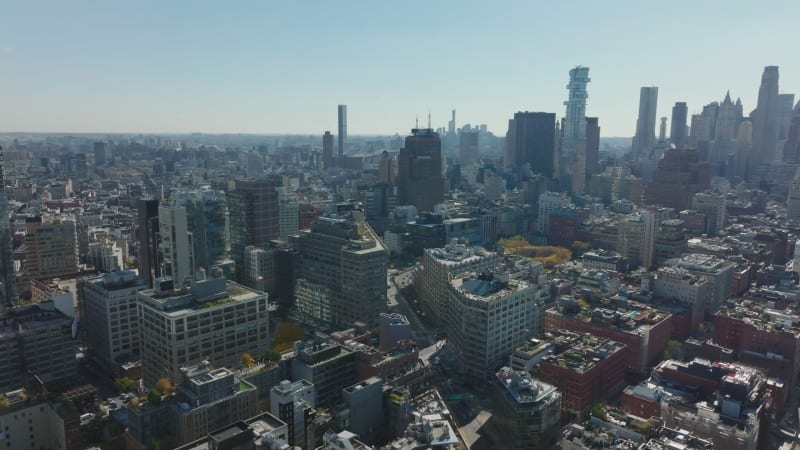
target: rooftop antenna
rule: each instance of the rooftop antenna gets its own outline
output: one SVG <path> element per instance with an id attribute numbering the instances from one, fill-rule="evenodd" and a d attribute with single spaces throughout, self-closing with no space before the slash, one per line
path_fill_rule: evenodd
<path id="1" fill-rule="evenodd" d="M 430 111 L 429 109 L 428 118 L 428 129 L 431 129 L 431 116 Z"/>
<path id="2" fill-rule="evenodd" d="M 418 129 L 419 129 L 418 120 L 418 116 L 416 116 L 415 121 L 415 128 Z"/>

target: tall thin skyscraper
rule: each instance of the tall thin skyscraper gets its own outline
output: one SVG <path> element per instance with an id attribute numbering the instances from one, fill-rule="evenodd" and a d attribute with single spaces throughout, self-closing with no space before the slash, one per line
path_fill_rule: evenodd
<path id="1" fill-rule="evenodd" d="M 600 132 L 599 121 L 597 117 L 586 117 L 586 171 L 587 175 L 592 175 L 598 173 L 599 169 L 598 165 L 599 159 L 599 152 Z"/>
<path id="2" fill-rule="evenodd" d="M 147 200 L 140 199 L 138 202 L 138 230 L 137 234 L 138 246 L 138 252 L 137 261 L 139 274 L 145 281 L 146 285 L 150 288 L 154 286 L 153 282 L 160 274 L 159 267 L 160 263 L 158 259 L 159 253 L 158 243 L 159 223 L 159 217 L 158 213 L 159 201 L 151 199 Z"/>
<path id="3" fill-rule="evenodd" d="M 758 160 L 771 161 L 775 159 L 779 129 L 779 75 L 778 66 L 766 66 L 763 72 L 758 96 L 757 107 L 751 114 L 753 125 L 753 131 L 752 150 L 748 159 L 748 178 L 752 180 Z"/>
<path id="4" fill-rule="evenodd" d="M 655 134 L 658 88 L 653 86 L 651 87 L 641 87 L 640 92 L 639 113 L 636 128 L 636 132 L 633 143 L 633 149 L 634 153 L 640 153 L 645 150 L 653 147 L 656 143 Z"/>
<path id="5" fill-rule="evenodd" d="M 397 178 L 398 192 L 398 201 L 400 205 L 413 205 L 420 211 L 432 212 L 435 205 L 442 202 L 444 197 L 444 180 L 442 172 L 441 140 L 439 134 L 429 128 L 423 129 L 413 128 L 410 136 L 406 136 L 404 148 L 400 150 L 398 157 L 398 174 Z"/>
<path id="6" fill-rule="evenodd" d="M 326 169 L 333 167 L 333 136 L 330 131 L 326 131 L 323 136 L 323 149 L 322 153 L 323 161 L 323 168 Z"/>
<path id="7" fill-rule="evenodd" d="M 569 71 L 570 79 L 568 86 L 569 94 L 568 100 L 564 104 L 566 108 L 566 115 L 563 132 L 562 149 L 561 157 L 565 163 L 564 169 L 571 180 L 572 191 L 576 193 L 582 193 L 585 189 L 586 163 L 586 121 L 585 117 L 586 101 L 588 97 L 587 85 L 590 81 L 588 67 L 577 66 Z"/>
<path id="8" fill-rule="evenodd" d="M 338 107 L 338 154 L 341 159 L 345 155 L 347 148 L 347 106 L 339 104 Z"/>
<path id="9" fill-rule="evenodd" d="M 2 147 L 0 147 L 0 294 L 2 295 L 0 303 L 0 315 L 9 306 L 18 305 L 18 295 L 14 267 L 12 238 L 11 227 L 8 212 L 8 200 L 5 188 L 3 154 Z"/>
<path id="10" fill-rule="evenodd" d="M 670 142 L 678 148 L 685 147 L 687 135 L 687 120 L 688 110 L 686 102 L 676 102 L 672 109 L 671 123 Z"/>

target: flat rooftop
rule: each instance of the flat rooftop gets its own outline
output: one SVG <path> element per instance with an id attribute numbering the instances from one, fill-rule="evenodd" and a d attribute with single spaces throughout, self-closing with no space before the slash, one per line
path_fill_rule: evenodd
<path id="1" fill-rule="evenodd" d="M 496 378 L 518 404 L 543 402 L 557 393 L 556 387 L 547 383 L 533 379 L 529 373 L 524 371 L 514 371 L 507 367 L 503 367 L 500 371 L 496 373 Z"/>

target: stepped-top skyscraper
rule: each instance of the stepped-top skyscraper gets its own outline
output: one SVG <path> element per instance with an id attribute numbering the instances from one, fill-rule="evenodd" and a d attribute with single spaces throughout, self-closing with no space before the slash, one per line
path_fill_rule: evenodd
<path id="1" fill-rule="evenodd" d="M 338 105 L 338 155 L 341 159 L 345 154 L 347 149 L 347 106 L 342 104 Z"/>
<path id="2" fill-rule="evenodd" d="M 656 145 L 655 129 L 657 117 L 656 116 L 657 107 L 658 87 L 653 86 L 651 87 L 641 87 L 640 92 L 639 113 L 636 128 L 636 133 L 633 142 L 633 149 L 634 153 L 640 153 L 645 150 L 651 148 Z"/>
<path id="3" fill-rule="evenodd" d="M 566 118 L 564 124 L 562 146 L 562 158 L 565 163 L 564 170 L 571 179 L 572 191 L 576 193 L 582 193 L 585 187 L 586 159 L 586 121 L 585 117 L 586 107 L 586 101 L 588 97 L 587 85 L 590 81 L 588 67 L 579 66 L 570 70 L 570 80 L 567 86 L 569 93 L 568 99 L 564 104 L 566 108 Z"/>
<path id="4" fill-rule="evenodd" d="M 400 150 L 398 157 L 398 173 L 397 177 L 398 195 L 398 204 L 403 205 L 413 205 L 420 211 L 433 211 L 435 205 L 442 202 L 444 198 L 444 180 L 442 173 L 441 139 L 439 135 L 430 128 L 413 128 L 410 136 L 406 136 L 404 148 Z"/>
<path id="5" fill-rule="evenodd" d="M 766 66 L 763 72 L 757 102 L 757 108 L 750 114 L 753 125 L 752 151 L 749 159 L 748 176 L 752 176 L 758 160 L 771 161 L 776 158 L 777 142 L 780 128 L 779 113 L 779 75 L 778 66 Z"/>
<path id="6" fill-rule="evenodd" d="M 3 155 L 2 147 L 0 147 L 0 293 L 2 297 L 0 300 L 0 314 L 4 311 L 6 307 L 18 304 L 18 297 L 14 268 L 11 226 L 8 214 L 8 199 L 5 187 Z"/>

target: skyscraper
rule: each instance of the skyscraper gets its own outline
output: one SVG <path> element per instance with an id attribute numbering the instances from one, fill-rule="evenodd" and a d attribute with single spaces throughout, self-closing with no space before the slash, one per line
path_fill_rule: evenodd
<path id="1" fill-rule="evenodd" d="M 310 229 L 301 231 L 297 243 L 300 260 L 301 273 L 296 284 L 296 302 L 298 310 L 310 320 L 321 323 L 330 323 L 347 327 L 357 320 L 369 324 L 377 322 L 378 316 L 386 308 L 386 277 L 387 253 L 382 243 L 367 224 L 344 219 L 322 217 Z"/>
<path id="2" fill-rule="evenodd" d="M 658 141 L 660 143 L 666 142 L 667 117 L 661 117 L 660 120 L 659 132 Z"/>
<path id="3" fill-rule="evenodd" d="M 322 148 L 323 168 L 326 169 L 333 167 L 333 136 L 330 131 L 326 131 L 323 136 L 323 141 Z"/>
<path id="4" fill-rule="evenodd" d="M 528 166 L 532 172 L 541 174 L 550 179 L 555 178 L 556 122 L 556 113 L 532 112 L 517 112 L 509 122 L 509 127 L 506 142 L 507 148 L 504 166 L 510 168 Z"/>
<path id="5" fill-rule="evenodd" d="M 347 148 L 347 106 L 340 104 L 338 107 L 338 155 L 340 159 L 345 155 Z"/>
<path id="6" fill-rule="evenodd" d="M 479 134 L 476 132 L 468 131 L 462 131 L 459 136 L 459 162 L 463 165 L 471 165 L 478 161 L 479 153 Z"/>
<path id="7" fill-rule="evenodd" d="M 592 175 L 598 173 L 599 169 L 598 165 L 599 157 L 599 152 L 600 132 L 599 121 L 597 117 L 586 117 L 586 171 L 587 175 Z"/>
<path id="8" fill-rule="evenodd" d="M 735 137 L 737 128 L 739 123 L 742 119 L 738 112 L 736 105 L 731 100 L 729 90 L 725 97 L 717 110 L 715 130 L 715 141 L 720 142 L 731 142 Z"/>
<path id="9" fill-rule="evenodd" d="M 229 218 L 231 256 L 235 264 L 236 280 L 243 283 L 245 279 L 244 253 L 247 246 L 262 246 L 279 237 L 280 228 L 279 223 L 279 196 L 276 188 L 280 185 L 276 179 L 269 178 L 264 180 L 243 179 L 232 181 L 227 195 Z"/>
<path id="10" fill-rule="evenodd" d="M 771 161 L 775 159 L 777 143 L 779 132 L 779 97 L 778 87 L 779 77 L 778 66 L 766 66 L 763 72 L 758 96 L 757 107 L 751 114 L 753 125 L 752 150 L 749 154 L 747 175 L 749 179 L 753 178 L 756 166 L 759 160 Z"/>
<path id="11" fill-rule="evenodd" d="M 688 110 L 686 102 L 676 102 L 672 109 L 671 123 L 670 142 L 678 148 L 685 147 L 687 135 L 687 120 Z"/>
<path id="12" fill-rule="evenodd" d="M 95 142 L 94 145 L 95 162 L 95 166 L 100 166 L 106 164 L 106 144 L 103 142 Z"/>
<path id="13" fill-rule="evenodd" d="M 186 209 L 186 217 L 187 231 L 192 234 L 194 270 L 201 267 L 208 269 L 212 266 L 220 263 L 227 258 L 226 245 L 227 236 L 226 231 L 226 206 L 225 197 L 219 192 L 204 187 L 198 190 L 176 192 L 171 195 L 174 203 Z"/>
<path id="14" fill-rule="evenodd" d="M 18 304 L 18 297 L 14 266 L 11 226 L 8 213 L 8 200 L 7 193 L 5 189 L 3 156 L 2 147 L 0 147 L 0 291 L 0 314 L 8 306 Z"/>
<path id="15" fill-rule="evenodd" d="M 138 204 L 137 237 L 138 245 L 137 263 L 140 276 L 144 279 L 147 286 L 152 288 L 154 280 L 159 276 L 158 245 L 159 220 L 158 217 L 158 200 L 147 200 L 139 199 Z"/>
<path id="16" fill-rule="evenodd" d="M 444 179 L 442 175 L 442 167 L 441 144 L 440 135 L 429 128 L 423 129 L 416 128 L 411 130 L 411 135 L 406 137 L 404 147 L 400 151 L 398 157 L 398 174 L 397 178 L 398 192 L 398 201 L 400 205 L 414 205 L 418 210 L 432 212 L 435 205 L 442 202 L 444 197 Z"/>
<path id="17" fill-rule="evenodd" d="M 636 128 L 636 132 L 633 143 L 633 151 L 637 154 L 656 145 L 655 133 L 658 87 L 653 86 L 651 87 L 641 87 L 640 92 L 639 113 Z"/>
<path id="18" fill-rule="evenodd" d="M 582 193 L 585 189 L 586 165 L 586 121 L 585 117 L 586 103 L 588 96 L 587 85 L 591 80 L 588 75 L 589 67 L 578 66 L 570 70 L 570 80 L 567 86 L 569 93 L 568 99 L 564 104 L 566 108 L 566 118 L 564 124 L 561 156 L 564 160 L 566 174 L 571 177 L 572 191 L 576 193 Z"/>
<path id="19" fill-rule="evenodd" d="M 159 249 L 162 256 L 161 267 L 161 276 L 168 276 L 172 278 L 176 287 L 182 288 L 186 279 L 194 273 L 195 266 L 194 261 L 193 234 L 189 230 L 187 222 L 187 209 L 180 205 L 172 203 L 161 203 L 159 207 Z"/>

